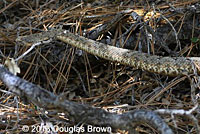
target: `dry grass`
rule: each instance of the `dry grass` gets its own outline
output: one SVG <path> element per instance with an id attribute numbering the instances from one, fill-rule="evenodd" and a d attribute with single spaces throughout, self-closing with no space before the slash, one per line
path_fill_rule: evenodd
<path id="1" fill-rule="evenodd" d="M 155 44 L 154 39 L 148 43 L 145 31 L 144 22 L 154 30 L 163 30 L 163 35 L 158 35 L 164 39 L 167 43 L 168 47 L 176 52 L 181 56 L 195 56 L 199 57 L 199 42 L 191 42 L 191 39 L 195 37 L 199 38 L 199 20 L 197 20 L 199 13 L 191 16 L 186 12 L 181 13 L 175 12 L 171 12 L 172 7 L 165 2 L 156 3 L 156 14 L 150 3 L 145 1 L 133 2 L 131 6 L 129 1 L 123 3 L 118 1 L 110 2 L 104 1 L 102 5 L 98 1 L 86 2 L 69 2 L 54 0 L 47 2 L 35 0 L 31 1 L 25 0 L 2 0 L 0 4 L 0 48 L 5 57 L 0 60 L 3 64 L 8 56 L 16 58 L 25 52 L 30 47 L 19 44 L 15 41 L 17 36 L 28 35 L 52 28 L 62 27 L 80 35 L 85 35 L 102 25 L 108 24 L 108 27 L 100 34 L 96 40 L 103 41 L 110 38 L 112 39 L 111 45 L 117 45 L 124 47 L 158 55 L 169 55 L 164 48 Z M 194 107 L 194 100 L 191 98 L 197 95 L 197 91 L 193 92 L 190 81 L 186 76 L 173 78 L 132 69 L 121 65 L 100 59 L 69 46 L 64 46 L 62 42 L 54 40 L 53 42 L 38 47 L 25 57 L 18 62 L 21 72 L 19 76 L 48 90 L 56 94 L 67 93 L 66 99 L 81 103 L 103 108 L 112 112 L 120 113 L 136 109 L 147 109 L 152 110 L 161 109 L 181 109 L 188 110 Z M 74 124 L 65 117 L 52 112 L 50 119 L 37 107 L 31 104 L 26 104 L 19 98 L 6 92 L 7 88 L 1 82 L 0 115 L 1 113 L 0 133 L 20 133 L 23 125 L 41 125 L 41 122 L 48 121 L 59 126 L 73 126 Z M 194 122 L 187 117 L 174 115 L 176 116 L 161 116 L 166 120 L 171 128 L 178 133 L 196 133 L 196 129 L 194 129 Z M 125 40 L 119 39 L 136 21 L 127 14 L 125 14 L 116 21 L 116 23 L 112 21 L 116 13 L 130 9 L 142 17 L 143 20 L 137 28 L 133 27 L 127 34 Z M 189 1 L 183 0 L 179 0 L 175 1 L 171 0 L 173 8 L 181 9 L 199 2 L 198 0 L 193 0 Z M 157 133 L 156 130 L 146 128 L 151 126 L 144 125 L 137 128 L 140 133 Z M 177 40 L 172 38 L 173 30 L 168 21 L 175 27 L 181 46 L 178 46 Z M 199 120 L 199 112 L 195 111 L 195 117 Z M 188 23 L 188 27 L 186 31 L 184 23 Z M 137 45 L 126 46 L 126 43 Z M 161 19 L 164 15 L 167 19 Z M 168 45 L 168 39 L 172 41 Z M 132 37 L 133 42 L 129 43 Z M 184 39 L 181 35 L 185 35 Z"/>

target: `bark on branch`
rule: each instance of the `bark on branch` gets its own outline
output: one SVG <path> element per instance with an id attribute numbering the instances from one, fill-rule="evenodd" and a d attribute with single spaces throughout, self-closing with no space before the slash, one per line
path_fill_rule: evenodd
<path id="1" fill-rule="evenodd" d="M 66 113 L 72 121 L 77 122 L 83 122 L 87 124 L 93 125 L 104 126 L 109 126 L 113 128 L 114 129 L 118 129 L 127 130 L 131 132 L 134 132 L 134 127 L 139 124 L 147 123 L 149 124 L 163 134 L 170 134 L 174 133 L 172 131 L 167 124 L 163 121 L 161 117 L 154 112 L 146 110 L 136 110 L 132 111 L 122 114 L 118 114 L 110 113 L 102 109 L 80 104 L 66 100 L 61 96 L 63 95 L 58 96 L 44 89 L 39 86 L 29 82 L 14 75 L 10 72 L 2 65 L 0 63 L 0 80 L 4 82 L 4 84 L 8 87 L 10 91 L 17 95 L 21 97 L 25 97 L 31 102 L 40 107 L 45 109 L 46 110 L 54 109 L 55 111 L 60 112 Z"/>

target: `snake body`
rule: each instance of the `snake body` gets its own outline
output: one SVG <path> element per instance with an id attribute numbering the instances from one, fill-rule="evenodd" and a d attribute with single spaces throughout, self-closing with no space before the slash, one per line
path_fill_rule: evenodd
<path id="1" fill-rule="evenodd" d="M 68 31 L 62 30 L 50 30 L 52 31 L 48 31 L 36 34 L 25 36 L 20 37 L 16 40 L 18 41 L 22 41 L 24 44 L 29 45 L 42 41 L 47 40 L 51 38 L 55 38 L 61 41 L 71 45 L 85 51 L 89 53 L 107 60 L 120 63 L 126 65 L 131 66 L 136 69 L 141 69 L 149 72 L 170 76 L 187 75 L 197 73 L 195 74 L 200 74 L 200 58 L 198 57 L 165 57 L 153 55 L 151 55 L 144 53 L 127 49 L 119 48 L 102 43 L 89 39 L 86 38 L 82 36 L 76 35 Z"/>

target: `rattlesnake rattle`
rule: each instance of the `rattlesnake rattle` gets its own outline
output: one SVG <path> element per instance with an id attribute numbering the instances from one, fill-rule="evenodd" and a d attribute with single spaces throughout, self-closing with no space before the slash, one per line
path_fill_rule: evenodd
<path id="1" fill-rule="evenodd" d="M 89 53 L 107 60 L 120 63 L 124 65 L 130 66 L 136 69 L 141 69 L 150 72 L 168 76 L 181 76 L 185 75 L 194 74 L 200 75 L 200 57 L 165 57 L 153 55 L 151 55 L 132 50 L 127 49 L 119 48 L 102 43 L 77 35 L 74 34 L 66 30 L 58 29 L 52 29 L 52 30 L 39 33 L 26 36 L 21 36 L 16 39 L 17 42 L 21 42 L 26 45 L 33 45 L 31 44 L 40 42 L 54 38 L 61 41 L 71 45 L 85 51 Z"/>

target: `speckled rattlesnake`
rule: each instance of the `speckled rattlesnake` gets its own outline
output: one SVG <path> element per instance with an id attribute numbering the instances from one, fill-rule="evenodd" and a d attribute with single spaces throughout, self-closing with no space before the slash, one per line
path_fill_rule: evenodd
<path id="1" fill-rule="evenodd" d="M 83 50 L 87 52 L 96 56 L 98 56 L 107 60 L 115 62 L 118 62 L 125 65 L 132 66 L 133 68 L 145 70 L 146 71 L 169 76 L 174 76 L 191 74 L 195 73 L 195 70 L 199 75 L 200 73 L 200 57 L 165 57 L 147 54 L 136 51 L 120 48 L 119 48 L 101 43 L 86 38 L 78 35 L 76 35 L 68 31 L 62 30 L 58 30 L 54 29 L 54 30 L 44 32 L 36 34 L 25 36 L 20 37 L 15 41 L 19 41 L 22 42 L 26 45 L 31 45 L 34 43 L 36 43 L 53 38 L 55 38 L 73 46 Z"/>

